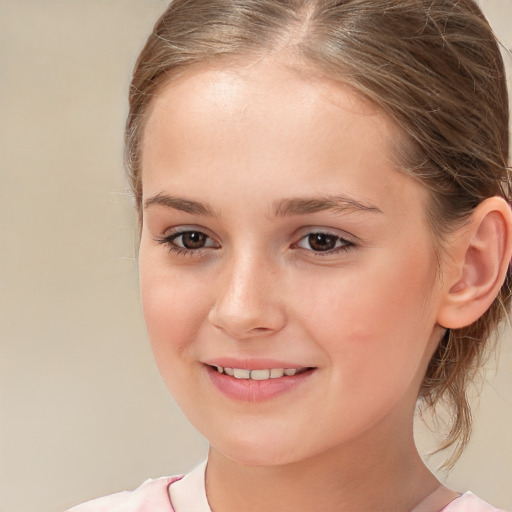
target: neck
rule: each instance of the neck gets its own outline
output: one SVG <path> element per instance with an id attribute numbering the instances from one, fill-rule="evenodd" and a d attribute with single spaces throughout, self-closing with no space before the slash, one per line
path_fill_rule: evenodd
<path id="1" fill-rule="evenodd" d="M 247 512 L 270 510 L 310 512 L 327 511 L 373 512 L 377 510 L 384 512 L 405 512 L 411 510 L 440 484 L 422 462 L 415 448 L 411 426 L 405 436 L 382 435 L 380 440 L 372 435 L 372 442 L 364 438 L 351 442 L 349 447 L 342 445 L 308 459 L 289 464 L 266 466 L 252 466 L 233 461 L 212 448 L 209 457 L 206 480 L 208 499 L 213 512 L 228 512 L 243 510 Z"/>

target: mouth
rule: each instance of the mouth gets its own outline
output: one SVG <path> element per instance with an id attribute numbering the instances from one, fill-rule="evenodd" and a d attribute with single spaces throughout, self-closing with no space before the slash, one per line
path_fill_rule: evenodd
<path id="1" fill-rule="evenodd" d="M 211 381 L 218 390 L 232 400 L 252 403 L 270 400 L 304 386 L 316 372 L 317 368 L 313 367 L 272 367 L 264 368 L 259 363 L 257 368 L 250 368 L 250 363 L 244 368 L 238 368 L 234 366 L 222 366 L 210 363 L 205 365 Z"/>
<path id="2" fill-rule="evenodd" d="M 249 369 L 225 367 L 214 365 L 207 365 L 209 366 L 220 374 L 224 374 L 237 379 L 247 380 L 262 381 L 273 379 L 277 379 L 285 377 L 291 377 L 315 369 L 311 367 L 290 368 Z"/>

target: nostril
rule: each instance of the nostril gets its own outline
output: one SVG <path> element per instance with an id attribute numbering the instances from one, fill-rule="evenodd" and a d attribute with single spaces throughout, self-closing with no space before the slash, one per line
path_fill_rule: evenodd
<path id="1" fill-rule="evenodd" d="M 269 300 L 253 301 L 242 301 L 239 297 L 232 294 L 225 294 L 222 299 L 213 304 L 209 313 L 208 318 L 209 324 L 236 339 L 241 339 L 259 336 L 268 336 L 282 329 L 286 323 L 286 315 L 280 303 Z"/>

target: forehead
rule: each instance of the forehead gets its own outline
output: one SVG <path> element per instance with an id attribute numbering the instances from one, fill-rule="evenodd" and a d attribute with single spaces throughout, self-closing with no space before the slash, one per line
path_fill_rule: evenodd
<path id="1" fill-rule="evenodd" d="M 231 120 L 241 121 L 240 112 L 252 110 L 252 114 L 259 112 L 268 117 L 268 113 L 275 112 L 279 118 L 286 109 L 287 118 L 294 114 L 303 115 L 306 107 L 314 106 L 320 101 L 330 105 L 333 109 L 337 108 L 357 114 L 367 116 L 386 124 L 388 129 L 393 131 L 394 137 L 400 133 L 398 127 L 372 102 L 341 81 L 332 79 L 312 68 L 295 63 L 288 64 L 268 57 L 249 64 L 231 63 L 220 60 L 209 64 L 198 64 L 187 67 L 176 76 L 163 84 L 153 101 L 149 110 L 149 125 L 153 122 L 155 117 L 178 113 L 180 104 L 186 103 L 187 116 L 207 113 L 214 110 L 217 115 L 221 110 L 227 119 L 232 116 Z"/>
<path id="2" fill-rule="evenodd" d="M 414 181 L 396 171 L 390 150 L 402 136 L 399 129 L 376 105 L 360 96 L 352 88 L 308 71 L 300 71 L 271 60 L 263 60 L 246 66 L 200 66 L 186 70 L 182 75 L 166 84 L 155 99 L 145 129 L 142 159 L 143 196 L 156 194 L 171 186 L 205 185 L 213 194 L 221 179 L 226 178 L 230 187 L 239 186 L 270 193 L 270 188 L 285 191 L 290 195 L 304 195 L 304 185 L 325 194 L 329 187 L 346 192 L 357 191 L 363 201 L 372 203 L 390 187 L 401 187 L 403 180 Z"/>

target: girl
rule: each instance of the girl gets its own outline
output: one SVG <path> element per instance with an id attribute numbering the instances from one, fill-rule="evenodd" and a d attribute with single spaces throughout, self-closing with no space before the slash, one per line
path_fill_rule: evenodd
<path id="1" fill-rule="evenodd" d="M 234 511 L 490 511 L 495 509 L 472 494 L 452 491 L 439 483 L 422 462 L 413 442 L 412 421 L 418 399 L 427 408 L 446 401 L 454 421 L 442 447 L 454 447 L 453 464 L 470 437 L 470 415 L 465 390 L 481 361 L 486 345 L 509 308 L 512 222 L 508 168 L 508 104 L 502 59 L 491 29 L 473 0 L 174 0 L 157 23 L 138 60 L 133 77 L 126 134 L 127 168 L 140 219 L 140 276 L 143 310 L 154 354 L 164 380 L 189 419 L 211 443 L 207 462 L 187 476 L 150 481 L 132 493 L 121 493 L 77 507 L 73 511 L 229 512 Z"/>

